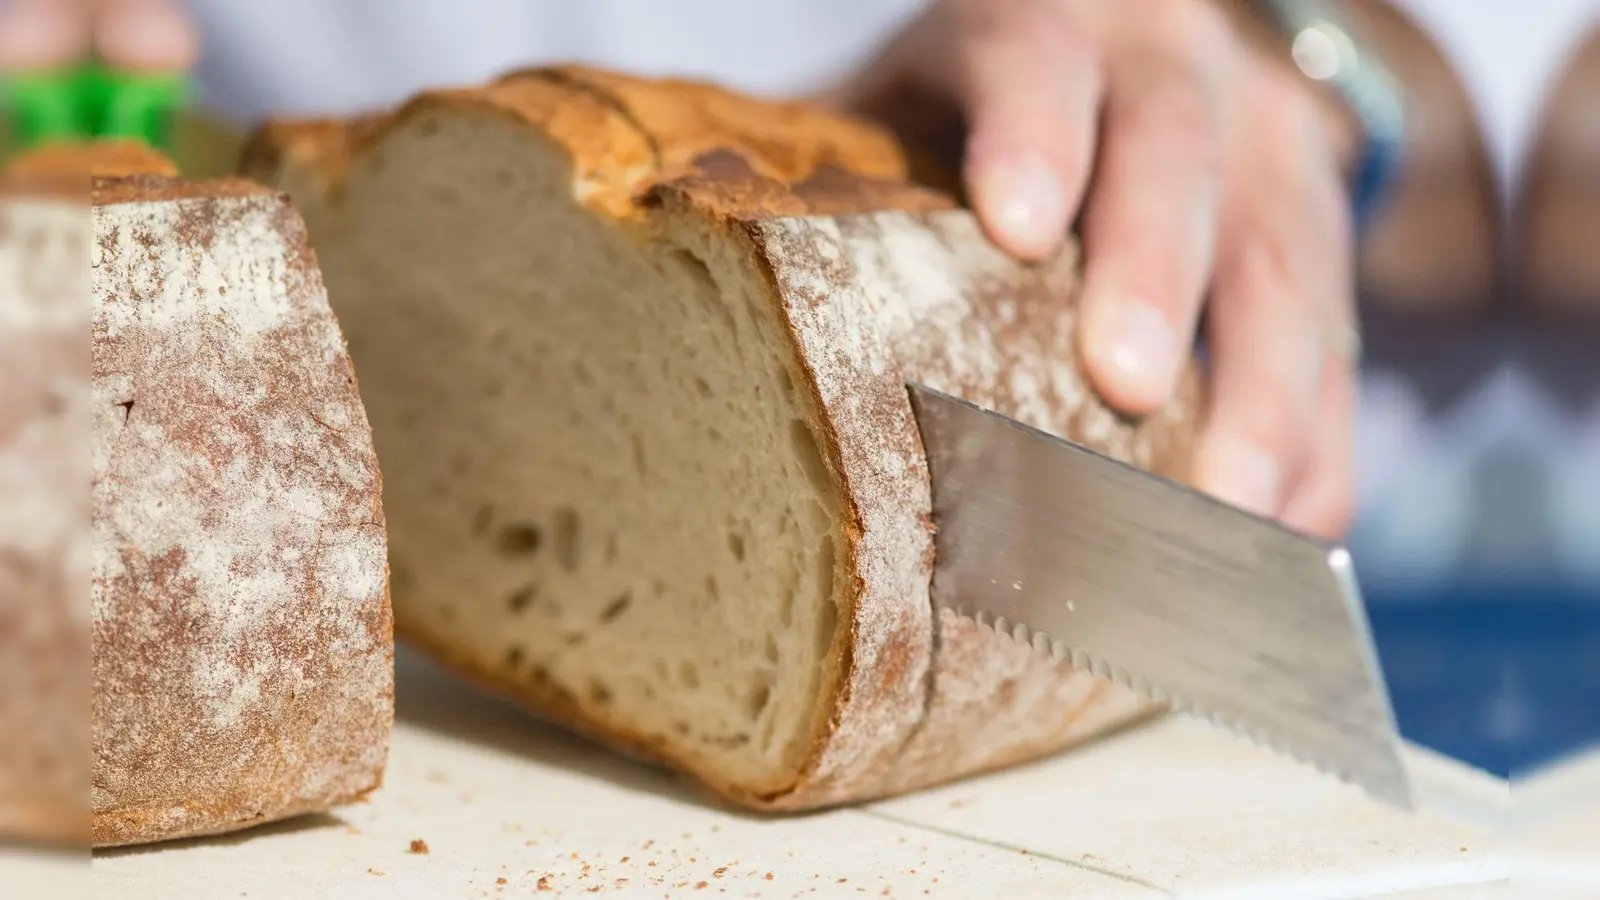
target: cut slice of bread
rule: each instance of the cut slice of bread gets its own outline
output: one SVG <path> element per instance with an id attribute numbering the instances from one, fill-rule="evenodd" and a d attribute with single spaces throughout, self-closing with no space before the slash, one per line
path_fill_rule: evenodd
<path id="1" fill-rule="evenodd" d="M 1144 422 L 1123 422 L 1092 395 L 1074 360 L 1074 253 L 1034 269 L 1009 261 L 949 197 L 908 182 L 902 150 L 879 129 L 809 108 L 760 102 L 701 84 L 645 81 L 582 67 L 519 72 L 477 89 L 424 93 L 393 114 L 342 122 L 281 122 L 263 129 L 246 150 L 245 171 L 290 190 L 303 211 L 361 376 L 385 473 L 398 629 L 459 671 L 553 718 L 679 769 L 734 802 L 770 808 L 806 808 L 898 792 L 1047 753 L 1155 710 L 1149 703 L 1086 672 L 1048 661 L 972 623 L 933 613 L 929 598 L 932 557 L 929 477 L 903 379 L 911 377 L 1173 476 L 1184 474 L 1199 398 L 1192 376 L 1173 406 Z"/>
<path id="2" fill-rule="evenodd" d="M 392 633 L 379 468 L 354 377 L 299 216 L 284 195 L 241 179 L 189 182 L 125 156 L 89 182 L 93 245 L 86 247 L 92 315 L 92 520 L 93 778 L 90 798 L 93 844 L 118 845 L 227 831 L 347 802 L 378 786 L 385 763 L 392 712 Z"/>

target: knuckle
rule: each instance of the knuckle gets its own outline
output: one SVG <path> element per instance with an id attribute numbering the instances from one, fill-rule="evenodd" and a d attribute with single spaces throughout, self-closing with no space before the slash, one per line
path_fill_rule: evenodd
<path id="1" fill-rule="evenodd" d="M 1251 88 L 1247 94 L 1247 109 L 1261 128 L 1269 129 L 1276 142 L 1293 147 L 1301 146 L 1315 135 L 1320 125 L 1319 112 L 1315 101 L 1306 86 L 1287 73 L 1270 68 L 1251 79 Z"/>
<path id="2" fill-rule="evenodd" d="M 1305 416 L 1302 405 L 1289 389 L 1277 379 L 1263 378 L 1257 381 L 1252 396 L 1247 399 L 1241 398 L 1234 427 L 1238 433 L 1252 444 L 1282 461 L 1296 457 L 1306 437 Z"/>
<path id="3" fill-rule="evenodd" d="M 1152 152 L 1160 152 L 1165 159 L 1181 160 L 1186 170 L 1195 171 L 1204 178 L 1221 181 L 1227 167 L 1226 136 L 1219 112 L 1206 91 L 1190 79 L 1172 78 L 1165 81 L 1160 89 L 1150 91 L 1136 103 L 1130 103 L 1120 124 L 1130 140 L 1135 140 Z"/>
<path id="4" fill-rule="evenodd" d="M 1078 33 L 1071 21 L 1055 4 L 1027 3 L 997 3 L 990 0 L 963 0 L 951 12 L 959 23 L 963 34 L 983 39 L 997 40 L 1008 45 L 1050 42 L 1069 39 Z"/>
<path id="5" fill-rule="evenodd" d="M 1256 228 L 1238 240 L 1235 265 L 1239 267 L 1241 279 L 1248 286 L 1257 305 L 1287 307 L 1297 302 L 1294 287 L 1307 283 L 1300 263 L 1281 230 L 1272 228 Z M 1250 313 L 1259 314 L 1266 310 L 1251 309 Z"/>

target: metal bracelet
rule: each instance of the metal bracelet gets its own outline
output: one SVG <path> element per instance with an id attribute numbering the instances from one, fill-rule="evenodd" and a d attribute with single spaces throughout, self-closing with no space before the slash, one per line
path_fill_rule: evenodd
<path id="1" fill-rule="evenodd" d="M 1397 181 L 1403 157 L 1406 125 L 1405 103 L 1397 83 L 1377 53 L 1342 16 L 1337 3 L 1326 0 L 1255 0 L 1255 7 L 1289 40 L 1295 65 L 1308 78 L 1334 92 L 1356 118 L 1361 134 L 1360 157 L 1350 185 L 1354 220 L 1359 231 L 1369 226 Z"/>

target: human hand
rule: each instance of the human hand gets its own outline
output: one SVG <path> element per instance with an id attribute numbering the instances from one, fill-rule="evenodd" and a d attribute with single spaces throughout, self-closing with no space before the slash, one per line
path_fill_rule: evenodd
<path id="1" fill-rule="evenodd" d="M 109 66 L 119 70 L 149 72 L 180 72 L 192 67 L 198 54 L 198 35 L 193 23 L 179 0 L 11 0 L 0 13 L 0 72 L 40 71 L 74 65 L 94 53 Z"/>
<path id="2" fill-rule="evenodd" d="M 1207 0 L 1008 0 L 934 0 L 837 99 L 864 113 L 904 122 L 908 96 L 948 101 L 962 119 L 963 178 L 973 206 L 995 241 L 1015 255 L 1032 260 L 1049 254 L 1076 219 L 1085 251 L 1080 347 L 1090 378 L 1109 403 L 1130 415 L 1153 411 L 1172 395 L 1205 309 L 1213 397 L 1194 472 L 1199 487 L 1239 505 L 1325 537 L 1342 535 L 1352 516 L 1355 401 L 1352 236 L 1339 154 L 1352 143 L 1342 117 L 1329 111 L 1292 72 L 1249 50 L 1222 10 Z"/>

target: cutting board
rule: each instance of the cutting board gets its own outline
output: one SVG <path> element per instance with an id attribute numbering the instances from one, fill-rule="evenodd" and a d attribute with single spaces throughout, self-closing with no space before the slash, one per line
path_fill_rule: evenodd
<path id="1" fill-rule="evenodd" d="M 126 898 L 311 898 L 618 896 L 856 897 L 1315 898 L 1469 896 L 1506 879 L 1509 856 L 1485 824 L 1504 812 L 1506 783 L 1419 750 L 1407 750 L 1426 809 L 1410 815 L 1382 806 L 1351 787 L 1198 721 L 1171 716 L 1045 761 L 894 800 L 791 818 L 749 816 L 718 806 L 664 773 L 614 755 L 466 689 L 404 652 L 399 662 L 399 706 L 387 785 L 365 803 L 232 836 L 98 853 L 88 872 L 98 895 Z"/>

